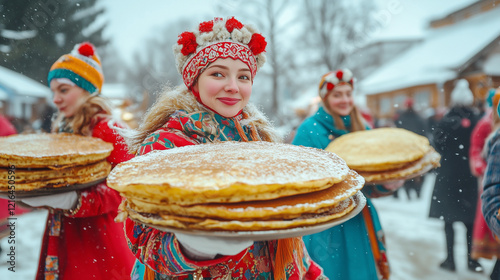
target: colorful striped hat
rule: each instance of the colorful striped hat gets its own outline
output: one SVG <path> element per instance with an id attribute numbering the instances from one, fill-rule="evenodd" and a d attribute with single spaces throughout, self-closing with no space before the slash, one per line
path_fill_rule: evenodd
<path id="1" fill-rule="evenodd" d="M 91 43 L 83 42 L 83 43 L 75 45 L 74 49 L 68 54 L 62 56 L 51 66 L 48 76 L 48 84 L 50 85 L 51 80 L 55 78 L 67 78 L 72 81 L 78 86 L 92 94 L 96 93 L 100 93 L 104 80 L 101 64 L 100 60 L 95 50 L 95 48 Z"/>

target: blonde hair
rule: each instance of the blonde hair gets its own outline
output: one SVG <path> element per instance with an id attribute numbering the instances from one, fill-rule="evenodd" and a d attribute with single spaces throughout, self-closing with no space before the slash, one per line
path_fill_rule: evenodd
<path id="1" fill-rule="evenodd" d="M 206 112 L 213 116 L 215 113 L 205 107 L 196 100 L 192 92 L 182 85 L 173 89 L 169 87 L 165 87 L 156 101 L 150 109 L 146 113 L 139 127 L 135 130 L 129 130 L 120 132 L 124 137 L 129 147 L 129 151 L 134 154 L 136 153 L 146 138 L 154 132 L 166 124 L 168 120 L 174 112 L 180 109 L 184 110 L 190 113 L 199 112 Z M 281 138 L 279 137 L 263 114 L 251 104 L 247 104 L 244 110 L 249 117 L 241 121 L 242 125 L 255 125 L 259 136 L 263 141 L 276 142 L 281 142 Z"/>
<path id="2" fill-rule="evenodd" d="M 105 119 L 109 120 L 112 118 L 111 111 L 111 104 L 104 98 L 98 95 L 91 95 L 82 101 L 82 103 L 75 114 L 69 118 L 65 118 L 64 115 L 59 113 L 56 117 L 52 125 L 52 132 L 56 132 L 69 130 L 74 133 L 86 136 L 91 136 L 94 127 L 100 119 Z"/>
<path id="3" fill-rule="evenodd" d="M 364 120 L 364 119 L 356 106 L 353 106 L 353 108 L 350 113 L 349 115 L 351 120 L 351 128 L 350 132 L 366 130 L 366 124 Z M 338 114 L 333 112 L 329 107 L 327 102 L 323 102 L 325 108 L 329 114 L 333 117 L 334 125 L 337 129 L 346 130 L 347 130 L 342 120 L 340 115 Z"/>

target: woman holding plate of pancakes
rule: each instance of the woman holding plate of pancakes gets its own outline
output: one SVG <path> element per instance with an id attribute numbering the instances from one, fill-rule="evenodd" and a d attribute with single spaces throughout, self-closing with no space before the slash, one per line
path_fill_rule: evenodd
<path id="1" fill-rule="evenodd" d="M 385 246 L 384 235 L 375 209 L 369 198 L 389 195 L 403 184 L 403 180 L 384 185 L 366 184 L 362 191 L 367 198 L 367 204 L 360 214 L 342 224 L 319 233 L 302 237 L 312 259 L 323 267 L 325 275 L 331 279 L 389 279 L 389 266 Z M 370 129 L 361 115 L 359 110 L 354 104 L 353 94 L 354 84 L 354 76 L 348 68 L 329 72 L 322 76 L 319 85 L 319 94 L 323 104 L 315 114 L 305 120 L 298 128 L 292 144 L 324 149 L 336 138 L 348 133 Z M 368 236 L 377 236 L 376 240 Z"/>
<path id="2" fill-rule="evenodd" d="M 265 61 L 264 55 L 266 44 L 265 38 L 250 25 L 243 24 L 233 17 L 226 19 L 220 18 L 200 23 L 194 31 L 181 33 L 174 49 L 174 54 L 177 60 L 177 68 L 183 79 L 185 85 L 164 91 L 146 115 L 140 127 L 130 137 L 126 137 L 131 151 L 136 153 L 136 160 L 145 155 L 156 150 L 179 149 L 184 146 L 204 144 L 223 141 L 237 141 L 242 142 L 257 141 L 280 142 L 279 138 L 267 119 L 249 101 L 252 91 L 252 86 L 257 70 L 261 68 Z M 124 223 L 131 250 L 138 259 L 132 275 L 133 279 L 213 279 L 323 279 L 321 268 L 310 259 L 300 237 L 266 241 L 235 241 L 220 237 L 206 239 L 200 236 L 163 231 L 128 218 Z M 276 249 L 284 245 L 292 254 L 282 254 Z"/>
<path id="3" fill-rule="evenodd" d="M 49 212 L 43 239 L 36 279 L 129 279 L 134 259 L 127 247 L 122 224 L 113 222 L 122 198 L 117 192 L 107 187 L 106 183 L 99 183 L 86 189 L 55 194 L 21 199 L 30 206 L 47 208 Z M 134 157 L 128 151 L 123 139 L 112 127 L 120 125 L 111 117 L 111 109 L 107 102 L 100 94 L 104 80 L 100 61 L 93 45 L 89 43 L 76 44 L 71 53 L 61 56 L 52 66 L 48 75 L 48 82 L 53 93 L 53 101 L 59 112 L 53 124 L 52 133 L 69 133 L 98 138 L 113 144 L 113 150 L 106 160 L 113 166 Z"/>

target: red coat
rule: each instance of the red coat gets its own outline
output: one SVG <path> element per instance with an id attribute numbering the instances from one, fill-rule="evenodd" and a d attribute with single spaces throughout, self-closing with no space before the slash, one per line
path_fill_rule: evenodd
<path id="1" fill-rule="evenodd" d="M 5 136 L 12 135 L 17 133 L 15 128 L 5 116 L 1 115 L 0 116 L 0 136 Z"/>
<path id="2" fill-rule="evenodd" d="M 487 137 L 492 131 L 492 112 L 488 111 L 478 122 L 474 128 L 472 132 L 471 137 L 469 153 L 469 158 L 471 167 L 471 171 L 474 176 L 478 177 L 483 175 L 487 164 L 485 160 L 482 155 L 482 151 Z"/>
<path id="3" fill-rule="evenodd" d="M 73 211 L 66 211 L 50 209 L 43 238 L 38 270 L 36 279 L 66 279 L 77 280 L 100 279 L 104 280 L 123 279 L 129 279 L 135 258 L 128 248 L 123 229 L 123 224 L 114 222 L 121 199 L 120 195 L 115 190 L 109 189 L 105 183 L 101 183 L 80 192 L 78 206 Z M 128 151 L 124 140 L 117 132 L 110 128 L 106 121 L 101 121 L 94 127 L 92 136 L 100 138 L 107 142 L 113 143 L 114 149 L 107 160 L 114 166 L 133 157 Z"/>
<path id="4" fill-rule="evenodd" d="M 13 203 L 9 203 L 7 199 L 0 198 L 0 238 L 6 237 L 10 234 L 10 230 L 8 227 L 8 222 L 7 218 L 9 217 L 9 210 L 11 210 L 11 207 L 15 207 L 14 211 L 16 215 L 19 215 L 29 211 L 28 209 L 22 208 L 17 205 Z M 17 133 L 14 126 L 2 115 L 0 115 L 0 136 L 7 136 L 12 135 Z"/>

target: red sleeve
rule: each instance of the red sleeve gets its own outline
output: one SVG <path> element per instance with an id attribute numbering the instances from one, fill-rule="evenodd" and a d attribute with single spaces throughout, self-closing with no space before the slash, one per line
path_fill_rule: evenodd
<path id="1" fill-rule="evenodd" d="M 162 127 L 153 133 L 145 139 L 138 151 L 137 155 L 143 155 L 148 153 L 154 150 L 162 150 L 185 146 L 189 145 L 193 145 L 197 144 L 194 139 L 190 138 L 184 134 L 180 131 L 169 127 Z"/>
<path id="2" fill-rule="evenodd" d="M 8 119 L 1 115 L 0 116 L 0 136 L 6 136 L 16 134 L 17 132 L 14 126 L 10 123 Z"/>
<path id="3" fill-rule="evenodd" d="M 107 187 L 106 183 L 101 183 L 80 192 L 79 200 L 76 208 L 68 213 L 67 216 L 76 217 L 87 217 L 101 215 L 107 213 L 113 213 L 116 215 L 120 203 L 122 199 L 119 193 L 112 189 Z M 94 127 L 92 136 L 97 137 L 105 141 L 113 144 L 114 149 L 108 157 L 107 160 L 111 163 L 113 168 L 119 163 L 130 159 L 134 156 L 128 152 L 128 148 L 122 136 L 118 134 L 118 132 L 110 127 L 107 121 L 101 121 Z"/>
<path id="4" fill-rule="evenodd" d="M 128 147 L 125 142 L 122 136 L 114 129 L 110 128 L 108 121 L 101 121 L 94 127 L 92 136 L 99 138 L 105 141 L 105 142 L 112 143 L 114 148 L 110 155 L 107 159 L 112 165 L 112 167 L 116 166 L 117 164 L 128 160 L 134 157 L 132 154 L 128 152 Z M 122 128 L 124 127 L 117 125 L 115 125 Z"/>
<path id="5" fill-rule="evenodd" d="M 486 139 L 492 130 L 491 123 L 491 116 L 486 114 L 477 124 L 473 130 L 471 137 L 471 141 L 469 153 L 469 158 L 471 167 L 471 171 L 474 176 L 478 177 L 483 175 L 486 167 L 486 161 L 482 156 L 482 152 Z"/>
<path id="6" fill-rule="evenodd" d="M 99 184 L 84 190 L 80 192 L 79 200 L 77 205 L 75 209 L 68 212 L 66 215 L 75 218 L 97 216 L 101 214 L 112 213 L 115 217 L 118 211 L 118 207 L 122 200 L 122 198 L 118 192 L 110 188 L 104 183 L 99 183 Z"/>

